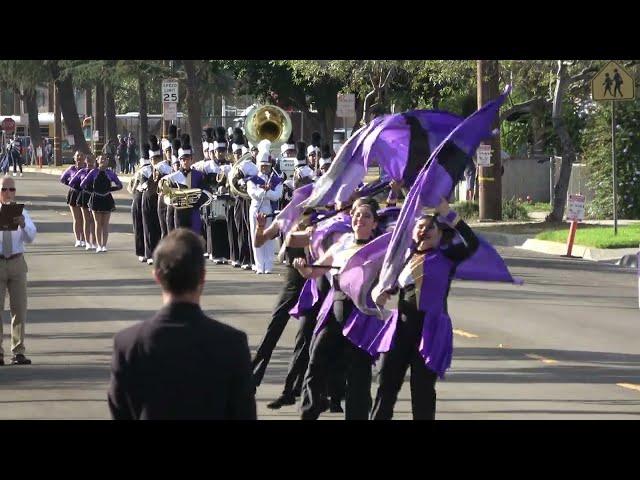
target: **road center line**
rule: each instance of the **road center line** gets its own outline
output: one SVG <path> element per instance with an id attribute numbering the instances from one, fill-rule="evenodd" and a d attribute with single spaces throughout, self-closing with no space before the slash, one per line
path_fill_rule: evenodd
<path id="1" fill-rule="evenodd" d="M 633 384 L 627 383 L 617 383 L 616 385 L 621 387 L 633 390 L 640 391 L 640 385 Z"/>
<path id="2" fill-rule="evenodd" d="M 533 354 L 526 354 L 525 356 L 529 358 L 539 360 L 546 364 L 557 364 L 558 362 L 557 360 L 546 358 L 539 355 Z"/>
<path id="3" fill-rule="evenodd" d="M 462 336 L 468 338 L 478 338 L 478 335 L 476 335 L 472 333 L 467 332 L 463 330 L 458 329 L 454 329 L 453 332 L 454 334 Z"/>

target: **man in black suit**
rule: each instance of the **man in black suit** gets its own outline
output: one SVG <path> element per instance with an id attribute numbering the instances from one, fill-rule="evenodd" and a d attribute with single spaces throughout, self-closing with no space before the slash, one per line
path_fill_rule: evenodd
<path id="1" fill-rule="evenodd" d="M 255 390 L 253 382 L 247 334 L 205 316 L 199 305 L 205 279 L 204 251 L 201 237 L 187 229 L 179 228 L 171 232 L 159 243 L 154 252 L 154 278 L 161 287 L 164 305 L 154 317 L 121 331 L 115 336 L 111 370 L 111 383 L 108 395 L 109 408 L 113 419 L 232 419 L 256 420 Z"/>

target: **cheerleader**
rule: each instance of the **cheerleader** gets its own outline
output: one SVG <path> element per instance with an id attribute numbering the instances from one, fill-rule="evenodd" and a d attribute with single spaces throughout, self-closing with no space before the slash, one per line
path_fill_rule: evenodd
<path id="1" fill-rule="evenodd" d="M 371 417 L 375 420 L 391 419 L 398 394 L 402 386 L 407 369 L 411 367 L 410 383 L 413 418 L 417 420 L 435 420 L 436 396 L 435 386 L 438 375 L 442 378 L 451 361 L 453 346 L 451 323 L 448 313 L 447 302 L 451 282 L 458 265 L 472 255 L 478 247 L 478 239 L 466 223 L 460 219 L 455 212 L 450 210 L 448 202 L 444 197 L 436 210 L 439 216 L 425 215 L 418 220 L 413 232 L 413 239 L 417 246 L 399 277 L 397 287 L 392 291 L 383 293 L 376 298 L 376 304 L 383 306 L 389 300 L 390 295 L 399 291 L 398 318 L 393 335 L 393 347 L 381 357 L 378 389 Z M 464 241 L 460 243 L 452 243 L 456 230 Z M 428 298 L 430 304 L 421 304 L 421 297 Z M 423 291 L 428 295 L 421 295 Z"/>
<path id="2" fill-rule="evenodd" d="M 88 202 L 88 206 L 93 215 L 95 223 L 96 238 L 98 245 L 96 249 L 96 253 L 107 252 L 108 229 L 111 212 L 116 211 L 115 202 L 111 192 L 122 189 L 123 185 L 113 170 L 107 168 L 108 164 L 108 158 L 103 155 L 98 157 L 98 168 L 91 171 L 82 181 L 80 186 L 83 188 L 91 188 L 91 195 Z"/>
<path id="3" fill-rule="evenodd" d="M 80 190 L 75 188 L 69 187 L 66 203 L 69 205 L 73 220 L 73 228 L 75 239 L 75 247 L 85 247 L 85 238 L 83 230 L 82 208 L 77 203 L 78 197 L 80 193 Z M 84 153 L 76 151 L 74 155 L 75 164 L 66 169 L 60 178 L 61 183 L 68 186 L 71 179 L 78 171 L 86 166 L 86 159 Z"/>
<path id="4" fill-rule="evenodd" d="M 88 204 L 91 193 L 89 184 L 86 188 L 81 187 L 82 182 L 89 173 L 95 169 L 95 157 L 91 154 L 87 154 L 85 158 L 86 166 L 77 171 L 68 183 L 69 187 L 79 191 L 76 201 L 76 205 L 80 207 L 82 215 L 82 221 L 85 244 L 85 250 L 97 249 L 97 242 L 95 234 L 95 225 L 93 217 L 89 209 Z"/>

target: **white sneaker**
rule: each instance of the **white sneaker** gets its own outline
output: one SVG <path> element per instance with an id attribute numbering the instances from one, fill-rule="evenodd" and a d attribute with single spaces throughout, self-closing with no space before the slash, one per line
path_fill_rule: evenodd
<path id="1" fill-rule="evenodd" d="M 17 175 L 14 171 L 13 176 L 14 177 L 18 176 Z"/>
<path id="2" fill-rule="evenodd" d="M 82 242 L 77 240 L 75 241 L 75 245 L 73 246 L 78 247 L 82 246 Z"/>
<path id="3" fill-rule="evenodd" d="M 94 248 L 92 244 L 86 244 L 85 250 L 90 250 Z"/>
<path id="4" fill-rule="evenodd" d="M 147 260 L 147 264 L 149 265 L 153 265 L 153 258 L 152 260 L 151 258 Z"/>
<path id="5" fill-rule="evenodd" d="M 95 251 L 95 253 L 101 253 L 102 251 L 101 247 L 98 246 Z"/>
<path id="6" fill-rule="evenodd" d="M 140 262 L 145 262 L 146 259 L 142 256 L 140 256 L 138 257 L 139 261 Z"/>
<path id="7" fill-rule="evenodd" d="M 80 247 L 84 247 L 86 246 L 86 242 L 84 241 L 80 241 Z"/>
<path id="8" fill-rule="evenodd" d="M 107 252 L 107 248 L 106 246 L 102 246 L 102 250 L 100 251 L 104 252 Z"/>
<path id="9" fill-rule="evenodd" d="M 21 177 L 23 177 L 23 173 L 22 172 L 18 175 Z"/>

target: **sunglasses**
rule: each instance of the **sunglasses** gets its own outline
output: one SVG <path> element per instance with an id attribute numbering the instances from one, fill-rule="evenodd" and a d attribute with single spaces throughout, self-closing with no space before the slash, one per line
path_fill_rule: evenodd
<path id="1" fill-rule="evenodd" d="M 17 191 L 15 187 L 11 187 L 7 188 L 8 187 L 2 187 L 1 190 L 2 191 L 4 192 L 8 190 L 8 191 L 13 192 Z"/>

